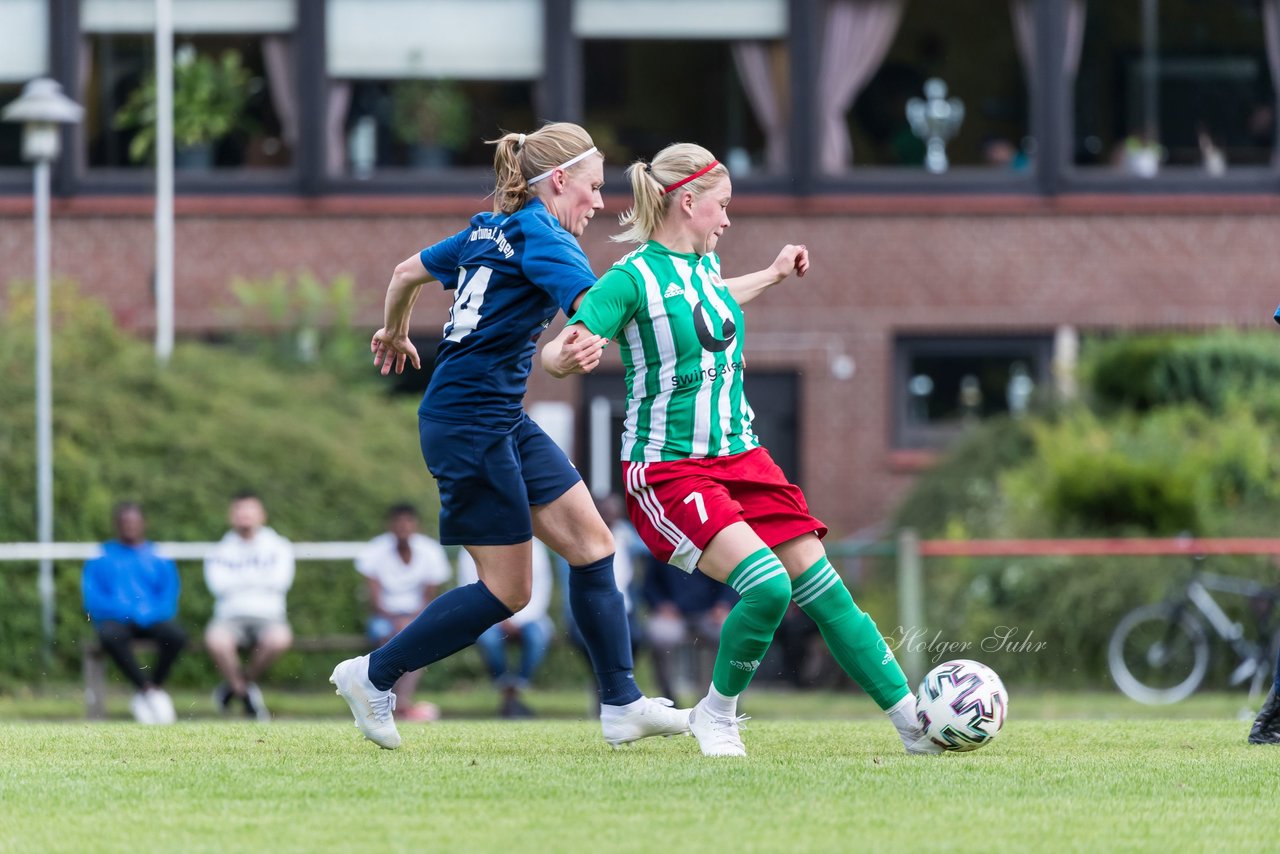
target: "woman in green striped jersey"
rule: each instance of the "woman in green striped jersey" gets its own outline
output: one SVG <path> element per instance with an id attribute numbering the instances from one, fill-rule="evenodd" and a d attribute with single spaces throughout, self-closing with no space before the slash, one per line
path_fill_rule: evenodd
<path id="1" fill-rule="evenodd" d="M 627 171 L 636 203 L 621 219 L 626 230 L 614 239 L 641 244 L 612 267 L 588 293 L 562 333 L 542 351 L 543 366 L 556 377 L 591 371 L 608 341 L 617 340 L 625 367 L 628 392 L 622 451 L 629 515 L 654 556 L 692 572 L 694 568 L 733 587 L 742 596 L 724 623 L 709 693 L 694 709 L 689 724 L 705 755 L 744 756 L 736 704 L 758 667 L 792 598 L 817 624 L 837 661 L 887 712 L 909 753 L 935 753 L 941 750 L 923 735 L 906 678 L 872 619 L 858 608 L 821 546 L 826 527 L 811 515 L 801 489 L 788 481 L 751 429 L 753 413 L 743 391 L 744 305 L 793 274 L 803 276 L 810 266 L 805 246 L 785 245 L 769 268 L 724 280 L 715 247 L 730 223 L 727 213 L 732 187 L 728 170 L 700 145 L 670 145 L 649 163 L 636 162 Z"/>

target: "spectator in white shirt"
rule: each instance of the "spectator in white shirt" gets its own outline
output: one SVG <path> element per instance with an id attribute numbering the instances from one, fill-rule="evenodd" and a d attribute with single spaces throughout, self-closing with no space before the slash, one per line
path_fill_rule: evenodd
<path id="1" fill-rule="evenodd" d="M 258 684 L 268 669 L 292 644 L 293 636 L 286 615 L 286 594 L 294 581 L 295 565 L 292 543 L 266 525 L 266 511 L 258 495 L 248 492 L 237 495 L 230 504 L 229 517 L 231 529 L 206 558 L 204 570 L 206 584 L 215 599 L 213 618 L 205 632 L 205 646 L 225 681 L 214 690 L 214 702 L 219 711 L 228 711 L 236 699 L 243 704 L 246 714 L 259 720 L 271 720 Z M 248 663 L 241 662 L 240 650 L 248 651 Z"/>
<path id="2" fill-rule="evenodd" d="M 552 569 L 546 546 L 535 537 L 532 541 L 532 574 L 530 598 L 526 607 L 481 634 L 475 643 L 502 697 L 500 713 L 503 718 L 534 717 L 533 711 L 523 703 L 521 697 L 547 653 L 554 628 L 547 614 L 552 594 Z M 464 549 L 458 558 L 458 585 L 473 583 L 478 578 L 474 561 Z M 508 671 L 506 649 L 507 642 L 518 643 L 521 649 L 519 670 L 514 673 Z"/>
<path id="3" fill-rule="evenodd" d="M 367 578 L 371 613 L 368 628 L 370 639 L 379 647 L 410 623 L 433 598 L 451 575 L 450 562 L 444 549 L 437 541 L 418 532 L 420 516 L 412 504 L 397 504 L 388 509 L 387 532 L 374 538 L 357 558 L 355 569 Z M 429 702 L 412 703 L 421 670 L 409 670 L 392 686 L 398 700 L 395 716 L 401 720 L 427 722 L 439 719 L 439 709 Z"/>

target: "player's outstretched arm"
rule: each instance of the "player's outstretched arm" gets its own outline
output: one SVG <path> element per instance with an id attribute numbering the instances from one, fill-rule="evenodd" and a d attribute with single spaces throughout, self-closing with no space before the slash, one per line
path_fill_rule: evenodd
<path id="1" fill-rule="evenodd" d="M 556 338 L 544 346 L 540 354 L 543 368 L 555 378 L 563 378 L 572 374 L 584 374 L 593 371 L 600 363 L 607 340 L 588 331 L 586 327 L 579 323 L 567 325 Z"/>
<path id="2" fill-rule="evenodd" d="M 771 266 L 756 272 L 725 280 L 725 284 L 739 304 L 743 305 L 755 298 L 766 290 L 782 281 L 794 272 L 798 277 L 802 277 L 807 273 L 810 264 L 807 246 L 789 244 L 784 246 Z"/>
<path id="3" fill-rule="evenodd" d="M 420 358 L 409 337 L 410 318 L 413 306 L 421 291 L 422 285 L 434 279 L 422 263 L 420 256 L 416 254 L 397 265 L 389 283 L 384 305 L 384 327 L 374 334 L 371 343 L 374 367 L 380 367 L 382 375 L 387 375 L 393 370 L 398 374 L 402 373 L 407 360 L 416 370 L 421 368 Z"/>

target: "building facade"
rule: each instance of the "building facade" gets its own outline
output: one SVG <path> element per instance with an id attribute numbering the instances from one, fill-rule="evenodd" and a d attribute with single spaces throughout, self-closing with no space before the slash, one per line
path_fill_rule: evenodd
<path id="1" fill-rule="evenodd" d="M 178 329 L 187 336 L 217 336 L 239 321 L 229 283 L 309 269 L 323 280 L 353 274 L 361 323 L 377 326 L 386 279 L 397 260 L 459 228 L 464 217 L 487 206 L 489 138 L 552 118 L 584 122 L 607 156 L 608 206 L 582 241 L 598 271 L 625 250 L 609 241 L 611 217 L 626 206 L 620 167 L 675 140 L 696 140 L 715 150 L 735 174 L 732 226 L 720 246 L 727 274 L 764 267 L 784 241 L 809 245 L 815 269 L 761 297 L 748 311 L 748 388 L 765 440 L 838 535 L 853 534 L 883 521 L 916 473 L 969 422 L 1061 392 L 1079 340 L 1117 330 L 1261 325 L 1274 307 L 1280 184 L 1275 155 L 1280 23 L 1273 0 L 1225 4 L 1138 0 L 332 0 L 175 0 L 177 109 L 221 114 L 221 135 L 193 123 L 179 154 L 176 247 Z M 5 0 L 0 5 L 0 104 L 12 100 L 29 77 L 52 74 L 88 110 L 84 126 L 67 130 L 55 179 L 54 272 L 107 302 L 121 322 L 144 333 L 154 325 L 150 158 L 144 129 L 132 119 L 147 105 L 153 0 Z M 558 424 L 595 489 L 617 489 L 612 446 L 622 385 L 612 361 L 595 377 L 563 383 L 535 374 L 529 399 Z M 0 271 L 5 279 L 27 277 L 32 239 L 29 172 L 21 166 L 18 128 L 0 126 Z M 448 294 L 422 298 L 414 327 L 427 352 L 448 312 Z M 223 88 L 220 104 L 184 99 L 182 88 L 201 76 Z"/>

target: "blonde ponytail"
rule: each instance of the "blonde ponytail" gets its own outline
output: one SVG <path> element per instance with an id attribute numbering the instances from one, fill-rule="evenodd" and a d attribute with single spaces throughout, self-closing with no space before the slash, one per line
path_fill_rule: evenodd
<path id="1" fill-rule="evenodd" d="M 696 144 L 676 143 L 666 147 L 648 164 L 638 161 L 629 166 L 625 173 L 631 184 L 634 202 L 632 208 L 620 217 L 620 223 L 626 230 L 610 238 L 617 242 L 644 243 L 651 239 L 667 214 L 673 201 L 686 191 L 697 195 L 707 190 L 728 173 L 726 166 L 717 163 L 710 151 Z M 688 180 L 703 169 L 707 170 L 696 178 Z"/>
<path id="2" fill-rule="evenodd" d="M 507 133 L 498 139 L 486 142 L 495 146 L 494 167 L 495 174 L 494 213 L 514 213 L 526 205 L 536 195 L 530 182 L 547 172 L 559 168 L 593 150 L 594 144 L 589 134 L 581 127 L 572 123 L 548 123 L 531 134 Z"/>

